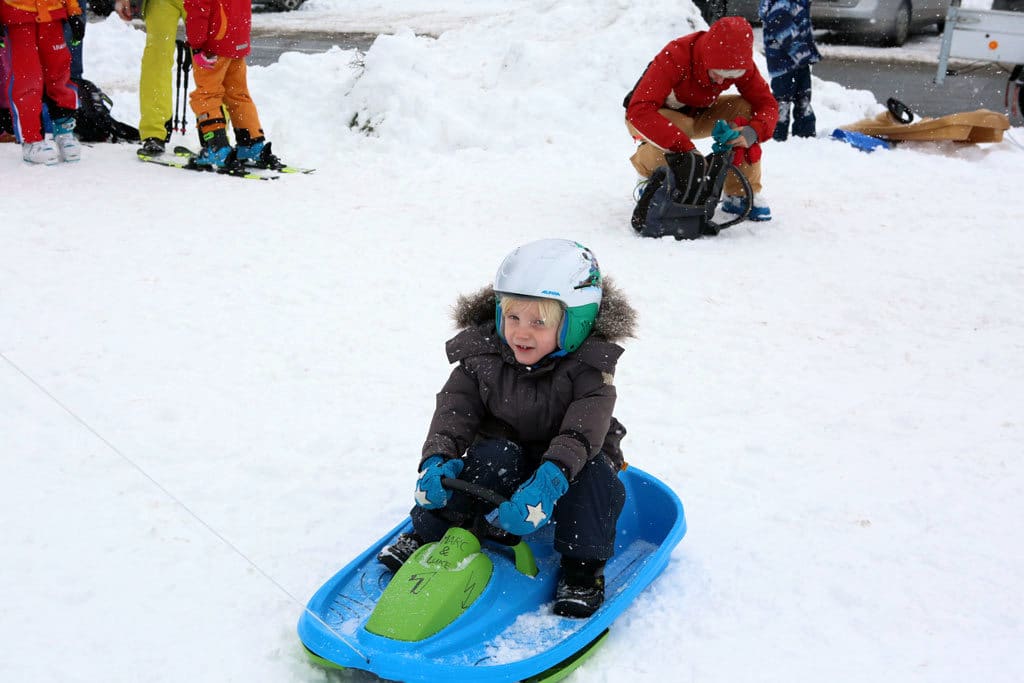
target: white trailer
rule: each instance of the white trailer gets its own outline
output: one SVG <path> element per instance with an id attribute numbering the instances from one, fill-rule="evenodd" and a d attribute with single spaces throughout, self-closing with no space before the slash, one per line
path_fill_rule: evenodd
<path id="1" fill-rule="evenodd" d="M 941 45 L 935 82 L 941 85 L 948 74 L 948 62 L 950 58 L 977 60 L 1013 65 L 1024 65 L 1024 13 L 998 10 L 972 9 L 960 7 L 960 0 L 954 0 L 948 9 Z"/>

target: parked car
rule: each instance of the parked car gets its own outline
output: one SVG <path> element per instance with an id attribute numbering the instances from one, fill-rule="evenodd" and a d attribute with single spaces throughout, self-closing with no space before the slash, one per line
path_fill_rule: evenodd
<path id="1" fill-rule="evenodd" d="M 753 25 L 760 25 L 760 20 L 758 13 L 759 0 L 693 0 L 704 19 L 709 25 L 719 18 L 726 16 L 739 16 L 746 19 Z"/>
<path id="2" fill-rule="evenodd" d="M 912 31 L 917 31 L 931 25 L 937 25 L 940 33 L 944 27 L 949 0 L 811 0 L 811 18 L 814 28 L 853 34 L 889 46 L 901 46 Z"/>
<path id="3" fill-rule="evenodd" d="M 301 6 L 305 0 L 253 0 L 253 6 L 259 6 L 278 11 L 289 11 L 294 10 Z M 114 11 L 115 0 L 88 0 L 88 7 L 89 11 L 98 16 L 106 16 Z"/>
<path id="4" fill-rule="evenodd" d="M 761 21 L 757 11 L 761 0 L 725 0 L 725 16 L 739 16 L 748 20 L 752 25 L 756 26 L 760 25 Z"/>

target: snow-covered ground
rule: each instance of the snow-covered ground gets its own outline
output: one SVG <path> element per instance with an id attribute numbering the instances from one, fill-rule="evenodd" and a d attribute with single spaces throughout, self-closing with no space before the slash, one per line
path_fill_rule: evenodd
<path id="1" fill-rule="evenodd" d="M 257 24 L 307 22 L 323 30 L 388 30 L 366 53 L 285 54 L 275 66 L 251 68 L 250 85 L 277 153 L 318 173 L 263 183 L 170 170 L 136 162 L 132 145 L 97 145 L 75 166 L 27 167 L 13 144 L 0 146 L 0 529 L 0 682 L 230 681 L 292 683 L 342 679 L 307 665 L 294 629 L 303 604 L 324 580 L 403 516 L 410 505 L 418 453 L 437 391 L 448 372 L 442 345 L 453 332 L 446 314 L 455 297 L 489 281 L 500 259 L 516 244 L 547 236 L 573 237 L 591 247 L 641 313 L 639 337 L 628 344 L 617 374 L 627 459 L 671 484 L 686 505 L 690 529 L 663 575 L 618 622 L 607 643 L 572 681 L 899 681 L 1016 683 L 1024 678 L 1024 553 L 1018 528 L 1024 512 L 1024 243 L 1019 184 L 1024 152 L 1010 143 L 971 146 L 919 143 L 866 155 L 827 137 L 833 128 L 882 110 L 871 94 L 814 81 L 820 138 L 764 144 L 766 190 L 776 219 L 696 242 L 639 240 L 628 227 L 634 179 L 620 102 L 651 57 L 666 41 L 703 25 L 692 5 L 666 0 L 311 1 L 296 14 L 257 16 Z M 86 74 L 114 96 L 116 117 L 135 122 L 142 33 L 113 17 L 89 25 Z"/>

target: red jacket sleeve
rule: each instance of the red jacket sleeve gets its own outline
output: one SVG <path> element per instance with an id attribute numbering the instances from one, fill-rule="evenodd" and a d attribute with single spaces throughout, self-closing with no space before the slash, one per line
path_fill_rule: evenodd
<path id="1" fill-rule="evenodd" d="M 666 46 L 654 59 L 648 67 L 635 88 L 627 108 L 626 117 L 630 124 L 647 140 L 663 150 L 675 152 L 685 152 L 695 148 L 694 142 L 684 132 L 672 124 L 657 111 L 664 106 L 675 85 L 689 77 L 690 67 L 679 63 Z"/>
<path id="2" fill-rule="evenodd" d="M 184 7 L 186 14 L 186 36 L 191 49 L 203 50 L 210 33 L 209 28 L 212 12 L 212 2 L 208 0 L 184 0 Z"/>
<path id="3" fill-rule="evenodd" d="M 758 141 L 762 142 L 771 138 L 777 123 L 779 114 L 777 101 L 771 91 L 770 87 L 756 68 L 751 68 L 746 75 L 735 84 L 740 94 L 751 106 L 752 113 L 749 125 L 754 129 L 758 136 Z"/>

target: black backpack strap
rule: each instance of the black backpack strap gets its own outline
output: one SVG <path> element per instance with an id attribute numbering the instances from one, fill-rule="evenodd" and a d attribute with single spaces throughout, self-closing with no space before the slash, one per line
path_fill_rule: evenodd
<path id="1" fill-rule="evenodd" d="M 730 160 L 727 152 L 713 154 L 709 156 L 710 168 L 709 174 L 712 179 L 710 191 L 704 202 L 706 219 L 705 234 L 716 235 L 723 229 L 730 227 L 746 219 L 750 212 L 752 205 L 754 193 L 746 177 Z M 717 223 L 712 220 L 720 200 L 728 172 L 732 173 L 740 183 L 745 201 L 745 211 L 740 215 L 723 223 Z"/>

